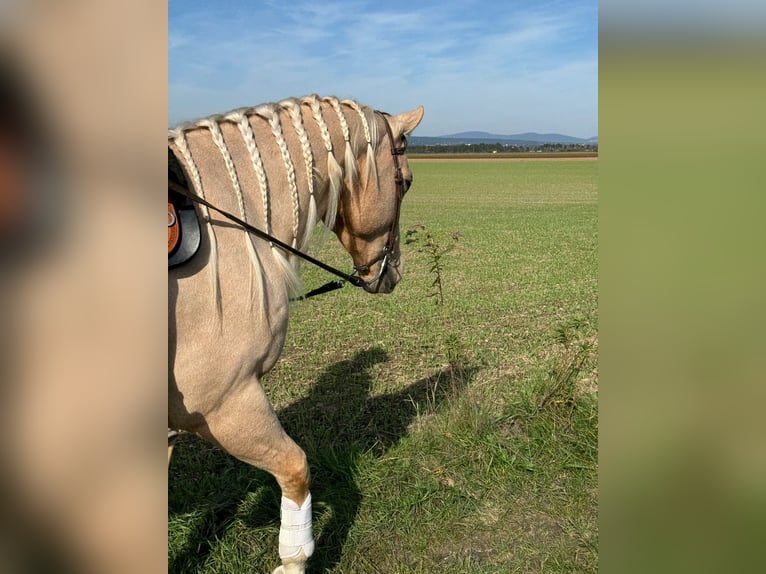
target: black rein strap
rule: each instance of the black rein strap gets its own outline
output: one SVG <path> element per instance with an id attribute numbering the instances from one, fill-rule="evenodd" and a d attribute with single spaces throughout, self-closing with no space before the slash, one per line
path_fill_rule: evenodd
<path id="1" fill-rule="evenodd" d="M 236 223 L 254 235 L 271 243 L 339 277 L 355 286 L 363 286 L 364 282 L 360 277 L 349 275 L 304 253 L 255 227 L 246 222 L 234 215 L 224 210 L 213 205 L 206 200 L 193 194 L 184 187 L 169 181 L 169 188 L 197 203 L 204 205 Z"/>

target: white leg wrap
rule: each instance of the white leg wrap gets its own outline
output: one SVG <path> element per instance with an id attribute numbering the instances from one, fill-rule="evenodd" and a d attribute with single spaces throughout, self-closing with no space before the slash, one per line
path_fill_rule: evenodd
<path id="1" fill-rule="evenodd" d="M 313 538 L 312 525 L 312 511 L 311 494 L 309 494 L 301 507 L 291 500 L 283 496 L 281 500 L 281 520 L 279 538 L 279 557 L 284 561 L 298 556 L 302 550 L 305 557 L 304 560 L 312 555 L 315 547 Z"/>

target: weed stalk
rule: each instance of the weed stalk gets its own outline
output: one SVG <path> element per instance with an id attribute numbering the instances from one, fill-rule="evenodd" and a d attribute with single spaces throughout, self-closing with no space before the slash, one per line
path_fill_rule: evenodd
<path id="1" fill-rule="evenodd" d="M 561 345 L 562 349 L 556 366 L 551 374 L 550 386 L 546 389 L 537 405 L 537 411 L 540 412 L 554 404 L 566 405 L 569 409 L 565 418 L 565 426 L 568 426 L 575 403 L 577 378 L 583 370 L 591 355 L 594 343 L 591 339 L 582 339 L 582 331 L 585 326 L 585 320 L 574 318 L 556 327 L 555 336 L 556 343 Z"/>
<path id="2" fill-rule="evenodd" d="M 451 328 L 445 301 L 445 291 L 443 277 L 445 256 L 453 250 L 459 238 L 459 232 L 453 232 L 450 236 L 450 242 L 445 245 L 439 242 L 423 224 L 416 224 L 406 232 L 406 244 L 416 243 L 420 245 L 420 250 L 427 255 L 430 263 L 429 271 L 433 277 L 431 291 L 428 296 L 432 298 L 439 311 L 439 316 L 442 328 L 442 350 L 447 363 L 450 380 L 450 388 L 452 396 L 456 396 L 456 392 L 462 381 L 463 375 L 461 365 L 461 346 L 459 337 Z M 437 377 L 431 392 L 431 402 L 435 407 L 436 401 L 436 394 L 439 382 Z"/>

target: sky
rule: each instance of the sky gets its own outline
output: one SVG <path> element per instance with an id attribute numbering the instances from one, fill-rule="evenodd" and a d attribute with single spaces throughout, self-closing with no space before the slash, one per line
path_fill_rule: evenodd
<path id="1" fill-rule="evenodd" d="M 170 125 L 237 108 L 315 93 L 352 99 L 395 115 L 423 104 L 426 115 L 414 135 L 435 136 L 473 130 L 504 134 L 528 132 L 557 133 L 586 138 L 598 135 L 598 8 L 596 0 L 534 1 L 503 0 L 491 1 L 450 0 L 324 1 L 168 0 L 168 117 Z"/>

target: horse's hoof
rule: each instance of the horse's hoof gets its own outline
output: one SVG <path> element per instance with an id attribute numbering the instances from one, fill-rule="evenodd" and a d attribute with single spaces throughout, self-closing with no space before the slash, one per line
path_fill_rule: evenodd
<path id="1" fill-rule="evenodd" d="M 305 563 L 287 563 L 289 564 L 284 564 L 275 569 L 272 574 L 305 574 Z"/>

